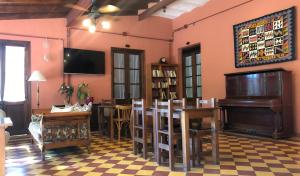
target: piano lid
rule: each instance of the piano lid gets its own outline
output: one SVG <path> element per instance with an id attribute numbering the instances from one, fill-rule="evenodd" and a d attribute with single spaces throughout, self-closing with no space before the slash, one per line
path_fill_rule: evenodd
<path id="1" fill-rule="evenodd" d="M 284 71 L 288 71 L 282 68 L 273 68 L 271 69 L 258 70 L 252 71 L 239 72 L 231 73 L 227 73 L 223 75 L 228 76 L 239 75 L 250 74 L 260 73 L 269 72 Z"/>

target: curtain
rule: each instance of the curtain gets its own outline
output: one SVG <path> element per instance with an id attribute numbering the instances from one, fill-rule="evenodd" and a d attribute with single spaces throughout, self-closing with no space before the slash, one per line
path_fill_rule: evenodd
<path id="1" fill-rule="evenodd" d="M 114 53 L 114 89 L 114 93 L 115 97 L 113 98 L 120 99 L 125 99 L 125 55 L 122 53 Z"/>
<path id="2" fill-rule="evenodd" d="M 140 98 L 140 68 L 140 56 L 135 54 L 130 54 L 129 57 L 130 81 L 130 98 Z"/>
<path id="3" fill-rule="evenodd" d="M 25 74 L 24 76 L 25 70 L 25 47 L 21 46 L 7 46 L 9 45 L 5 46 L 5 75 L 4 79 L 5 83 L 4 87 L 3 100 L 7 102 L 18 102 L 25 101 Z"/>

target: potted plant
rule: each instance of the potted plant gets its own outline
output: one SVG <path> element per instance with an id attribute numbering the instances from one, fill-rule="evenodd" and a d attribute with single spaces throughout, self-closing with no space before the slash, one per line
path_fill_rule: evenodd
<path id="1" fill-rule="evenodd" d="M 73 94 L 74 90 L 74 87 L 71 85 L 66 85 L 66 83 L 62 83 L 62 84 L 59 89 L 60 94 L 63 96 L 65 96 L 65 100 L 67 104 L 70 104 L 71 98 Z"/>
<path id="2" fill-rule="evenodd" d="M 89 96 L 89 91 L 88 84 L 84 83 L 82 83 L 78 85 L 77 98 L 80 104 L 81 103 L 85 103 L 85 101 Z"/>

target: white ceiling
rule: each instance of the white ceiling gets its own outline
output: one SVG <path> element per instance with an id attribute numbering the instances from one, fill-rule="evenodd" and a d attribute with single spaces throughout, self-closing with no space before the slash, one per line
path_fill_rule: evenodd
<path id="1" fill-rule="evenodd" d="M 160 10 L 153 14 L 154 16 L 158 16 L 171 19 L 174 19 L 187 12 L 189 12 L 195 8 L 199 7 L 203 5 L 209 1 L 210 0 L 178 0 L 173 3 L 167 6 L 164 13 L 164 10 Z M 150 3 L 149 5 L 151 6 Z"/>

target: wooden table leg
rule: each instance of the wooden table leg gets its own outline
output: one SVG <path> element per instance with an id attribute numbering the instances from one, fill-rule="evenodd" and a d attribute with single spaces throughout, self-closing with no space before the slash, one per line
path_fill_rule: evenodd
<path id="1" fill-rule="evenodd" d="M 109 118 L 110 116 L 109 122 L 110 120 L 110 139 L 113 140 L 114 138 L 114 131 L 113 124 L 114 126 L 113 117 L 113 108 L 110 108 L 110 114 Z"/>
<path id="2" fill-rule="evenodd" d="M 157 115 L 155 111 L 155 110 L 152 111 L 153 117 L 153 139 L 154 137 L 153 141 L 154 140 L 153 144 L 154 154 L 155 160 L 158 164 L 159 161 L 158 154 L 158 141 L 157 130 L 155 129 L 159 128 L 157 126 Z"/>
<path id="3" fill-rule="evenodd" d="M 213 113 L 213 117 L 211 121 L 212 135 L 212 157 L 213 161 L 215 164 L 219 164 L 219 137 L 218 130 L 219 126 L 218 119 L 218 111 L 216 108 Z"/>
<path id="4" fill-rule="evenodd" d="M 185 172 L 188 172 L 190 169 L 190 153 L 189 136 L 189 116 L 188 112 L 184 111 L 182 111 L 181 114 L 181 118 L 182 136 L 182 142 L 183 160 L 183 168 Z"/>
<path id="5" fill-rule="evenodd" d="M 98 114 L 98 125 L 99 133 L 102 135 L 104 135 L 103 132 L 104 127 L 103 124 L 104 109 L 100 107 L 97 108 Z"/>

